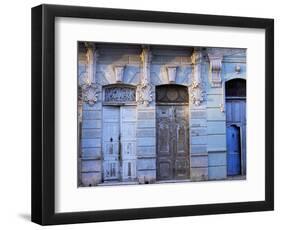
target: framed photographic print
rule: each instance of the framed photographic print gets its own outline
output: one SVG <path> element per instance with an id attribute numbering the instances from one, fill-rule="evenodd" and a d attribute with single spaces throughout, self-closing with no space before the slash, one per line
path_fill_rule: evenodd
<path id="1" fill-rule="evenodd" d="M 42 225 L 170 217 L 273 210 L 274 204 L 274 20 L 269 19 L 206 15 L 72 6 L 40 5 L 32 9 L 32 221 Z"/>

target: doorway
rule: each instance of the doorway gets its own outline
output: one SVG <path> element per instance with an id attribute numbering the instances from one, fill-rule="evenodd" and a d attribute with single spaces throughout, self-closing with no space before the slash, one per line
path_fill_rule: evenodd
<path id="1" fill-rule="evenodd" d="M 226 121 L 227 143 L 227 175 L 230 176 L 246 175 L 246 80 L 240 79 L 234 79 L 226 82 Z"/>
<path id="2" fill-rule="evenodd" d="M 136 179 L 136 110 L 135 106 L 103 106 L 103 144 L 102 148 L 103 154 L 103 178 L 104 182 L 111 181 L 132 181 Z"/>
<path id="3" fill-rule="evenodd" d="M 173 85 L 164 85 L 156 87 L 156 103 L 157 101 L 156 112 L 157 156 L 157 180 L 175 180 L 188 179 L 190 175 L 189 146 L 189 134 L 188 101 L 188 90 L 185 86 Z"/>

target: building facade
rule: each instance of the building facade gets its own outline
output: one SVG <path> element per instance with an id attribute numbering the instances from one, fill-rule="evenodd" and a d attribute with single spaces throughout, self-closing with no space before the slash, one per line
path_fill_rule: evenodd
<path id="1" fill-rule="evenodd" d="M 246 49 L 219 48 L 181 47 L 169 46 L 78 42 L 78 49 L 78 186 L 90 186 L 112 184 L 139 184 L 155 183 L 167 181 L 191 181 L 220 180 L 238 176 L 244 178 L 246 174 Z"/>

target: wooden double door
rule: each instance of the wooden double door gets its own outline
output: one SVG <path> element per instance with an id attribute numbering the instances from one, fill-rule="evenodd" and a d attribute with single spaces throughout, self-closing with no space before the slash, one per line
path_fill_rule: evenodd
<path id="1" fill-rule="evenodd" d="M 189 144 L 188 111 L 188 105 L 175 105 L 158 105 L 156 114 L 157 146 L 157 180 L 173 180 L 188 179 L 190 176 Z"/>
<path id="2" fill-rule="evenodd" d="M 103 159 L 103 181 L 131 181 L 136 179 L 136 106 L 103 106 L 103 143 L 102 147 Z"/>

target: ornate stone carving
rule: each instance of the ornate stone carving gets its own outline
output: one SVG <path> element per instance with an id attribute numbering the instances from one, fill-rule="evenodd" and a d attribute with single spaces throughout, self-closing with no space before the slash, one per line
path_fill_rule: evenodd
<path id="1" fill-rule="evenodd" d="M 80 87 L 79 92 L 80 97 L 82 97 L 82 100 L 90 105 L 93 105 L 98 99 L 98 93 L 100 92 L 99 87 L 95 82 L 95 76 L 96 62 L 98 54 L 97 51 L 94 46 L 90 43 L 85 43 L 86 51 L 87 49 L 86 56 L 86 71 L 80 74 L 78 81 L 79 87 Z"/>
<path id="2" fill-rule="evenodd" d="M 137 100 L 139 104 L 144 104 L 142 105 L 148 106 L 149 104 L 153 99 L 152 89 L 152 85 L 147 82 L 148 81 L 143 81 L 142 83 L 138 85 L 137 90 Z"/>
<path id="3" fill-rule="evenodd" d="M 168 65 L 167 70 L 169 81 L 171 83 L 177 82 L 176 81 L 177 67 L 178 66 L 169 66 Z"/>
<path id="4" fill-rule="evenodd" d="M 100 92 L 99 87 L 97 84 L 89 84 L 91 85 L 86 85 L 84 89 L 82 90 L 83 100 L 85 102 L 89 104 L 90 105 L 94 105 L 95 103 L 98 99 L 98 93 Z"/>
<path id="5" fill-rule="evenodd" d="M 126 86 L 120 86 L 122 85 L 118 86 L 106 87 L 104 90 L 104 101 L 107 102 L 118 103 L 122 103 L 135 102 L 136 100 L 136 92 L 135 88 Z"/>
<path id="6" fill-rule="evenodd" d="M 211 85 L 213 87 L 221 87 L 222 78 L 221 77 L 222 57 L 213 57 L 211 58 L 210 59 L 210 72 L 209 76 Z"/>
<path id="7" fill-rule="evenodd" d="M 124 70 L 124 66 L 115 66 L 114 69 L 116 82 L 118 83 L 123 82 L 123 76 Z"/>
<path id="8" fill-rule="evenodd" d="M 191 85 L 191 97 L 192 103 L 198 106 L 203 101 L 203 97 L 202 90 L 200 83 L 193 81 Z"/>
<path id="9" fill-rule="evenodd" d="M 222 64 L 223 54 L 222 50 L 217 49 L 213 48 L 210 48 L 207 50 L 210 64 L 209 73 L 209 80 L 212 87 L 221 87 L 222 79 L 221 74 Z"/>
<path id="10" fill-rule="evenodd" d="M 152 95 L 152 85 L 149 83 L 150 79 L 150 64 L 152 56 L 149 46 L 144 46 L 141 54 L 142 66 L 142 70 L 141 83 L 138 85 L 137 90 L 137 100 L 139 104 L 144 104 L 142 105 L 148 106 L 151 101 L 153 100 Z"/>
<path id="11" fill-rule="evenodd" d="M 191 58 L 192 59 L 193 69 L 193 78 L 191 86 L 191 97 L 192 103 L 198 106 L 203 100 L 202 84 L 201 77 L 201 63 L 202 55 L 201 50 L 197 50 L 195 49 L 193 54 Z"/>

